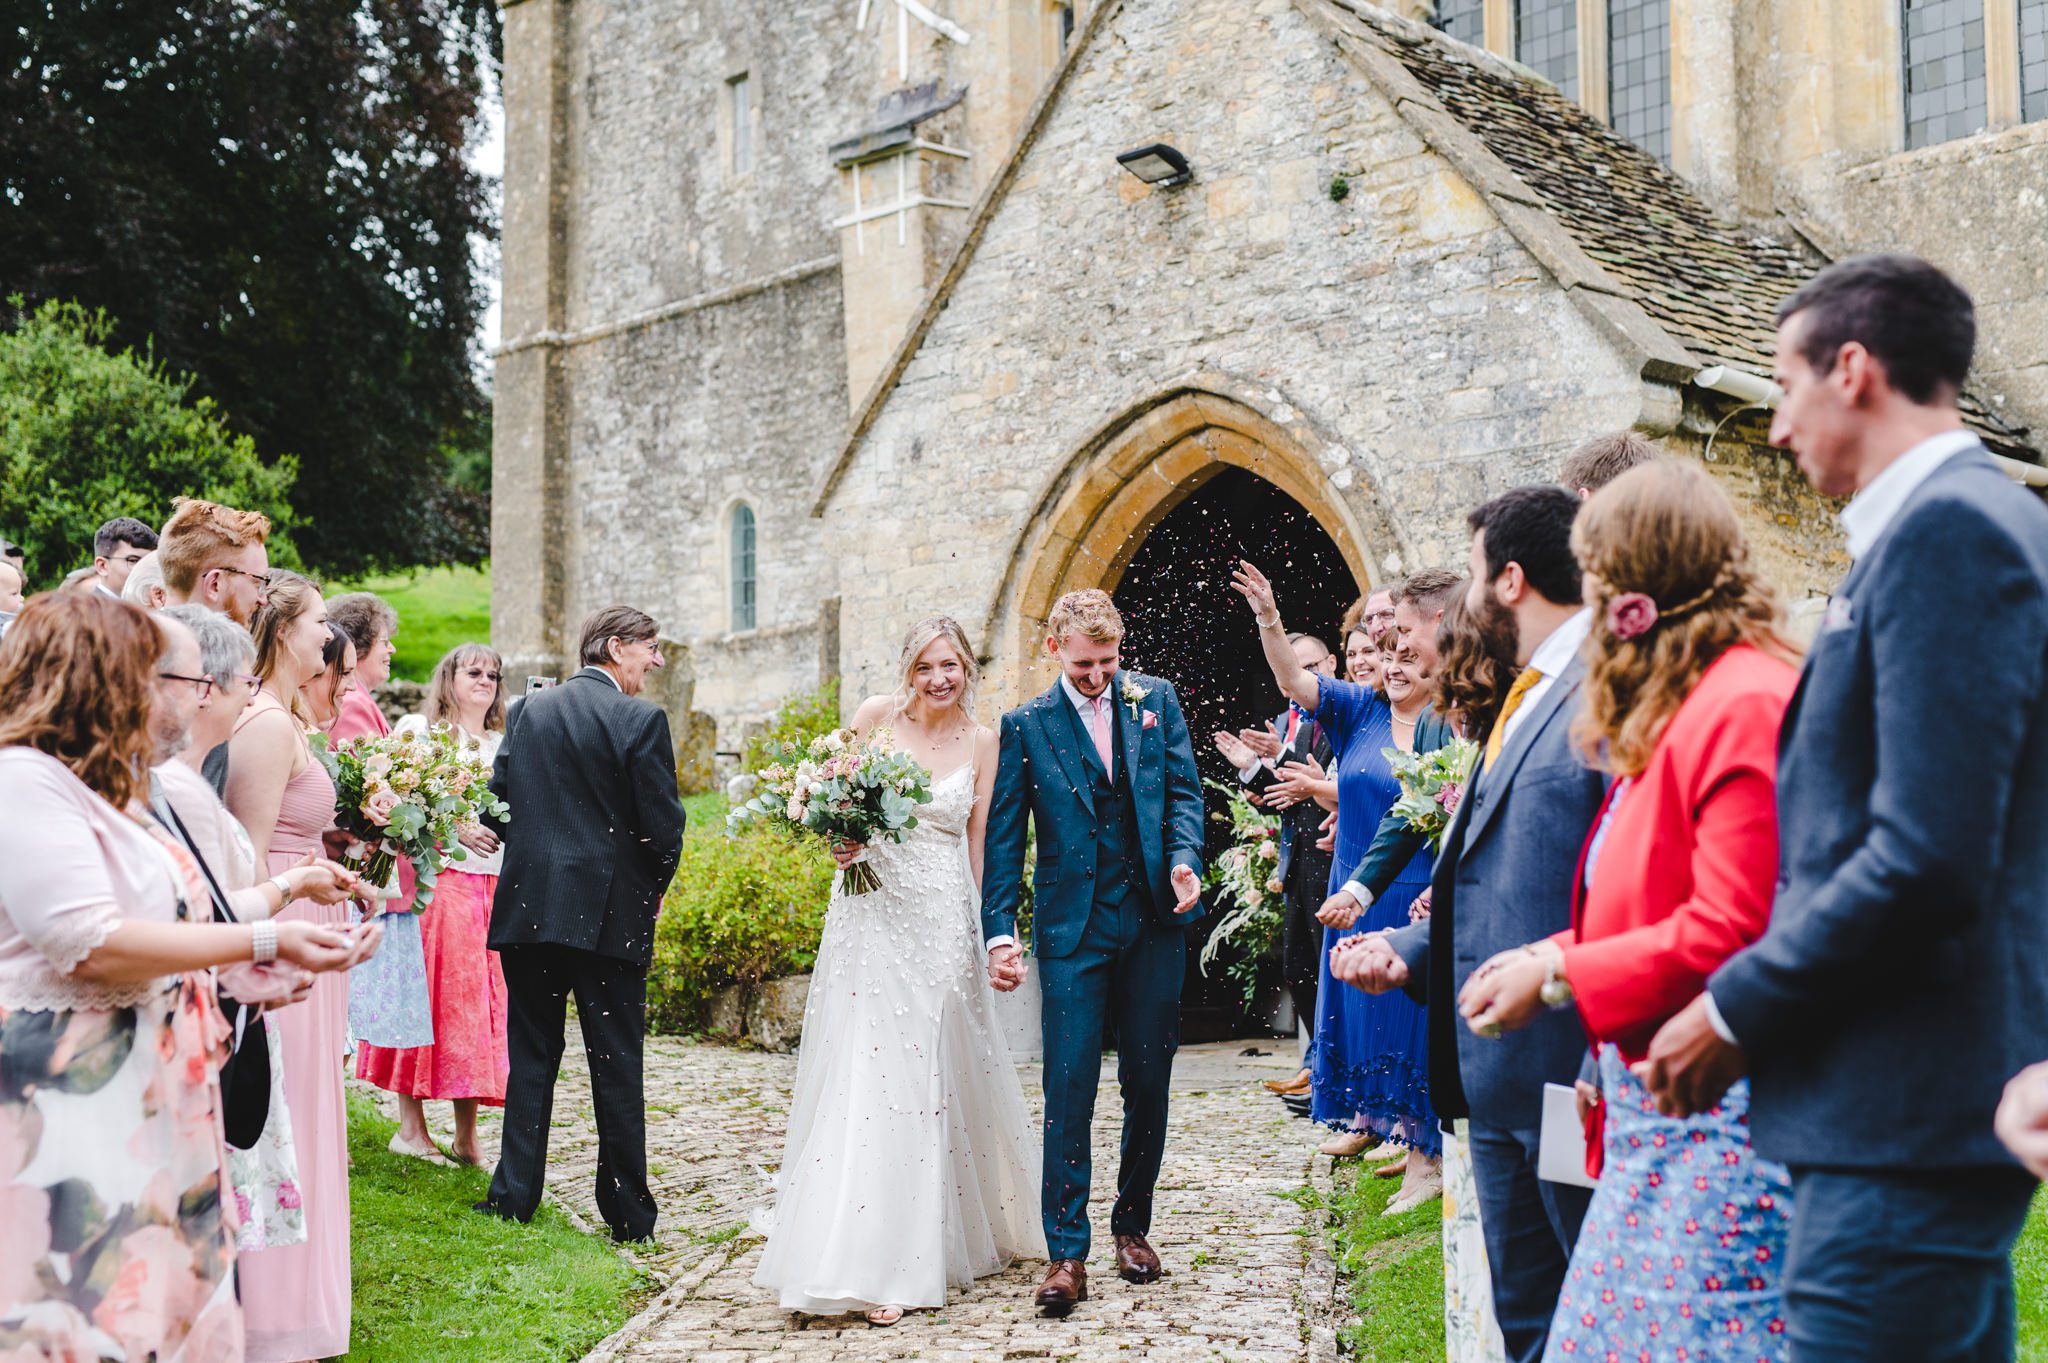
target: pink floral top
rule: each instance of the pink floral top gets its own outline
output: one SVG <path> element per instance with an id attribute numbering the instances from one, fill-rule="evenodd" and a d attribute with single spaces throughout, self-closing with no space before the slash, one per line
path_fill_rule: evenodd
<path id="1" fill-rule="evenodd" d="M 42 1010 L 117 1008 L 142 1003 L 176 984 L 176 976 L 133 982 L 101 983 L 75 979 L 71 972 L 125 919 L 171 922 L 178 919 L 184 882 L 172 857 L 151 832 L 86 786 L 62 762 L 29 747 L 11 746 L 0 753 L 0 867 L 0 1008 Z"/>

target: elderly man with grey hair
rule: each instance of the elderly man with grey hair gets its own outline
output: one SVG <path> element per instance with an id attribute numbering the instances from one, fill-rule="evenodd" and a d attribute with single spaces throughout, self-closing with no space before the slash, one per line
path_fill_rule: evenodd
<path id="1" fill-rule="evenodd" d="M 164 577 L 161 563 L 155 550 L 151 550 L 133 565 L 121 590 L 122 599 L 148 610 L 157 611 L 169 603 L 164 584 Z"/>
<path id="2" fill-rule="evenodd" d="M 227 742 L 236 721 L 262 685 L 252 672 L 256 650 L 248 631 L 228 617 L 196 604 L 165 608 L 158 615 L 181 623 L 199 642 L 200 672 L 210 685 L 192 721 L 188 740 L 177 754 L 155 768 L 157 791 L 166 797 L 200 845 L 201 854 L 228 889 L 254 882 L 255 868 L 246 838 L 201 771 L 207 753 Z"/>

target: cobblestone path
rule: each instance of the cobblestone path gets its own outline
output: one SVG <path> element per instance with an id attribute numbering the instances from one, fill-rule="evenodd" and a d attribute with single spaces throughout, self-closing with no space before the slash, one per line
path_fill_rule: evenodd
<path id="1" fill-rule="evenodd" d="M 745 1232 L 748 1213 L 768 1196 L 759 1169 L 777 1163 L 795 1058 L 669 1039 L 651 1039 L 646 1057 L 650 1177 L 662 1212 L 655 1244 L 640 1256 L 663 1287 L 648 1308 L 590 1355 L 586 1363 L 734 1363 L 764 1357 L 822 1360 L 1160 1360 L 1307 1360 L 1333 1357 L 1328 1320 L 1331 1275 L 1317 1212 L 1299 1193 L 1309 1182 L 1325 1187 L 1328 1161 L 1313 1158 L 1315 1135 L 1260 1088 L 1257 1080 L 1292 1074 L 1294 1047 L 1287 1043 L 1259 1044 L 1270 1055 L 1243 1057 L 1248 1042 L 1186 1047 L 1176 1060 L 1169 1140 L 1151 1237 L 1167 1268 L 1162 1281 L 1140 1288 L 1117 1280 L 1103 1256 L 1120 1112 L 1112 1069 L 1106 1066 L 1096 1128 L 1095 1252 L 1088 1301 L 1064 1321 L 1039 1317 L 1029 1303 L 1044 1264 L 1025 1263 L 956 1294 L 944 1311 L 912 1313 L 891 1330 L 873 1330 L 857 1317 L 799 1317 L 783 1311 L 750 1283 L 762 1243 Z M 557 1097 L 548 1182 L 558 1200 L 592 1225 L 595 1140 L 585 1074 L 573 1043 Z M 1021 1077 L 1031 1105 L 1040 1103 L 1036 1066 L 1025 1066 Z"/>

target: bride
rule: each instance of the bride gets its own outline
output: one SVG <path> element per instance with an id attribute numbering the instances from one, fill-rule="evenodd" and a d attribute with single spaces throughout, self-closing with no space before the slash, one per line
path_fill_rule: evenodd
<path id="1" fill-rule="evenodd" d="M 852 726 L 862 737 L 881 729 L 933 774 L 931 799 L 902 843 L 834 849 L 842 868 L 864 852 L 883 882 L 878 890 L 848 898 L 835 883 L 807 1002 L 791 1115 L 766 1246 L 753 1283 L 777 1291 L 783 1308 L 817 1314 L 863 1310 L 872 1326 L 894 1325 L 906 1309 L 944 1306 L 947 1290 L 1046 1251 L 1039 1215 L 1040 1156 L 1005 1042 L 996 1025 L 982 942 L 979 906 L 987 805 L 996 774 L 998 740 L 971 713 L 979 666 L 959 624 L 936 615 L 915 624 L 903 646 L 898 690 L 863 702 Z"/>

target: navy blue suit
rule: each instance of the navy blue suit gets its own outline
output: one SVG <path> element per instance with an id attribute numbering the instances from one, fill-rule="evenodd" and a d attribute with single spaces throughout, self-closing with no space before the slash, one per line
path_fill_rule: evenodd
<path id="1" fill-rule="evenodd" d="M 1778 783 L 1781 871 L 1768 932 L 1713 975 L 1708 991 L 1750 1059 L 1754 1147 L 1793 1168 L 1797 1202 L 1787 1268 L 1787 1300 L 1795 1360 L 2006 1360 L 2014 1347 L 2009 1252 L 2033 1188 L 1991 1131 L 2004 1080 L 2041 1055 L 2048 1032 L 2048 509 L 1974 449 L 1953 456 L 1920 484 L 1835 593 L 1781 731 Z"/>
<path id="2" fill-rule="evenodd" d="M 1201 873 L 1203 802 L 1189 734 L 1172 685 L 1138 673 L 1119 673 L 1108 689 L 1116 718 L 1113 772 L 1105 772 L 1091 738 L 1061 685 L 1001 718 L 999 765 L 987 823 L 983 909 L 984 938 L 1014 934 L 1028 822 L 1036 832 L 1033 938 L 1042 997 L 1046 1128 L 1042 1211 L 1051 1259 L 1086 1259 L 1091 1238 L 1086 1209 L 1092 1170 L 1090 1135 L 1106 1026 L 1115 1026 L 1124 1126 L 1112 1234 L 1147 1234 L 1164 1146 L 1172 1058 L 1177 1046 L 1185 945 L 1169 876 L 1176 865 Z M 1148 693 L 1134 705 L 1123 697 L 1128 684 Z"/>
<path id="3" fill-rule="evenodd" d="M 1604 796 L 1604 778 L 1583 764 L 1569 732 L 1579 705 L 1585 665 L 1575 659 L 1538 698 L 1488 769 L 1476 779 L 1444 836 L 1433 876 L 1431 917 L 1392 934 L 1390 941 L 1409 967 L 1409 992 L 1429 1009 L 1430 1089 L 1433 1106 L 1442 1117 L 1470 1116 L 1469 1138 L 1498 1319 L 1510 1359 L 1530 1363 L 1540 1359 L 1574 1242 L 1591 1197 L 1587 1190 L 1537 1179 L 1543 1084 L 1572 1084 L 1586 1052 L 1585 1032 L 1571 1012 L 1550 1013 L 1498 1040 L 1476 1037 L 1457 1014 L 1457 990 L 1492 955 L 1569 929 L 1579 855 Z"/>

